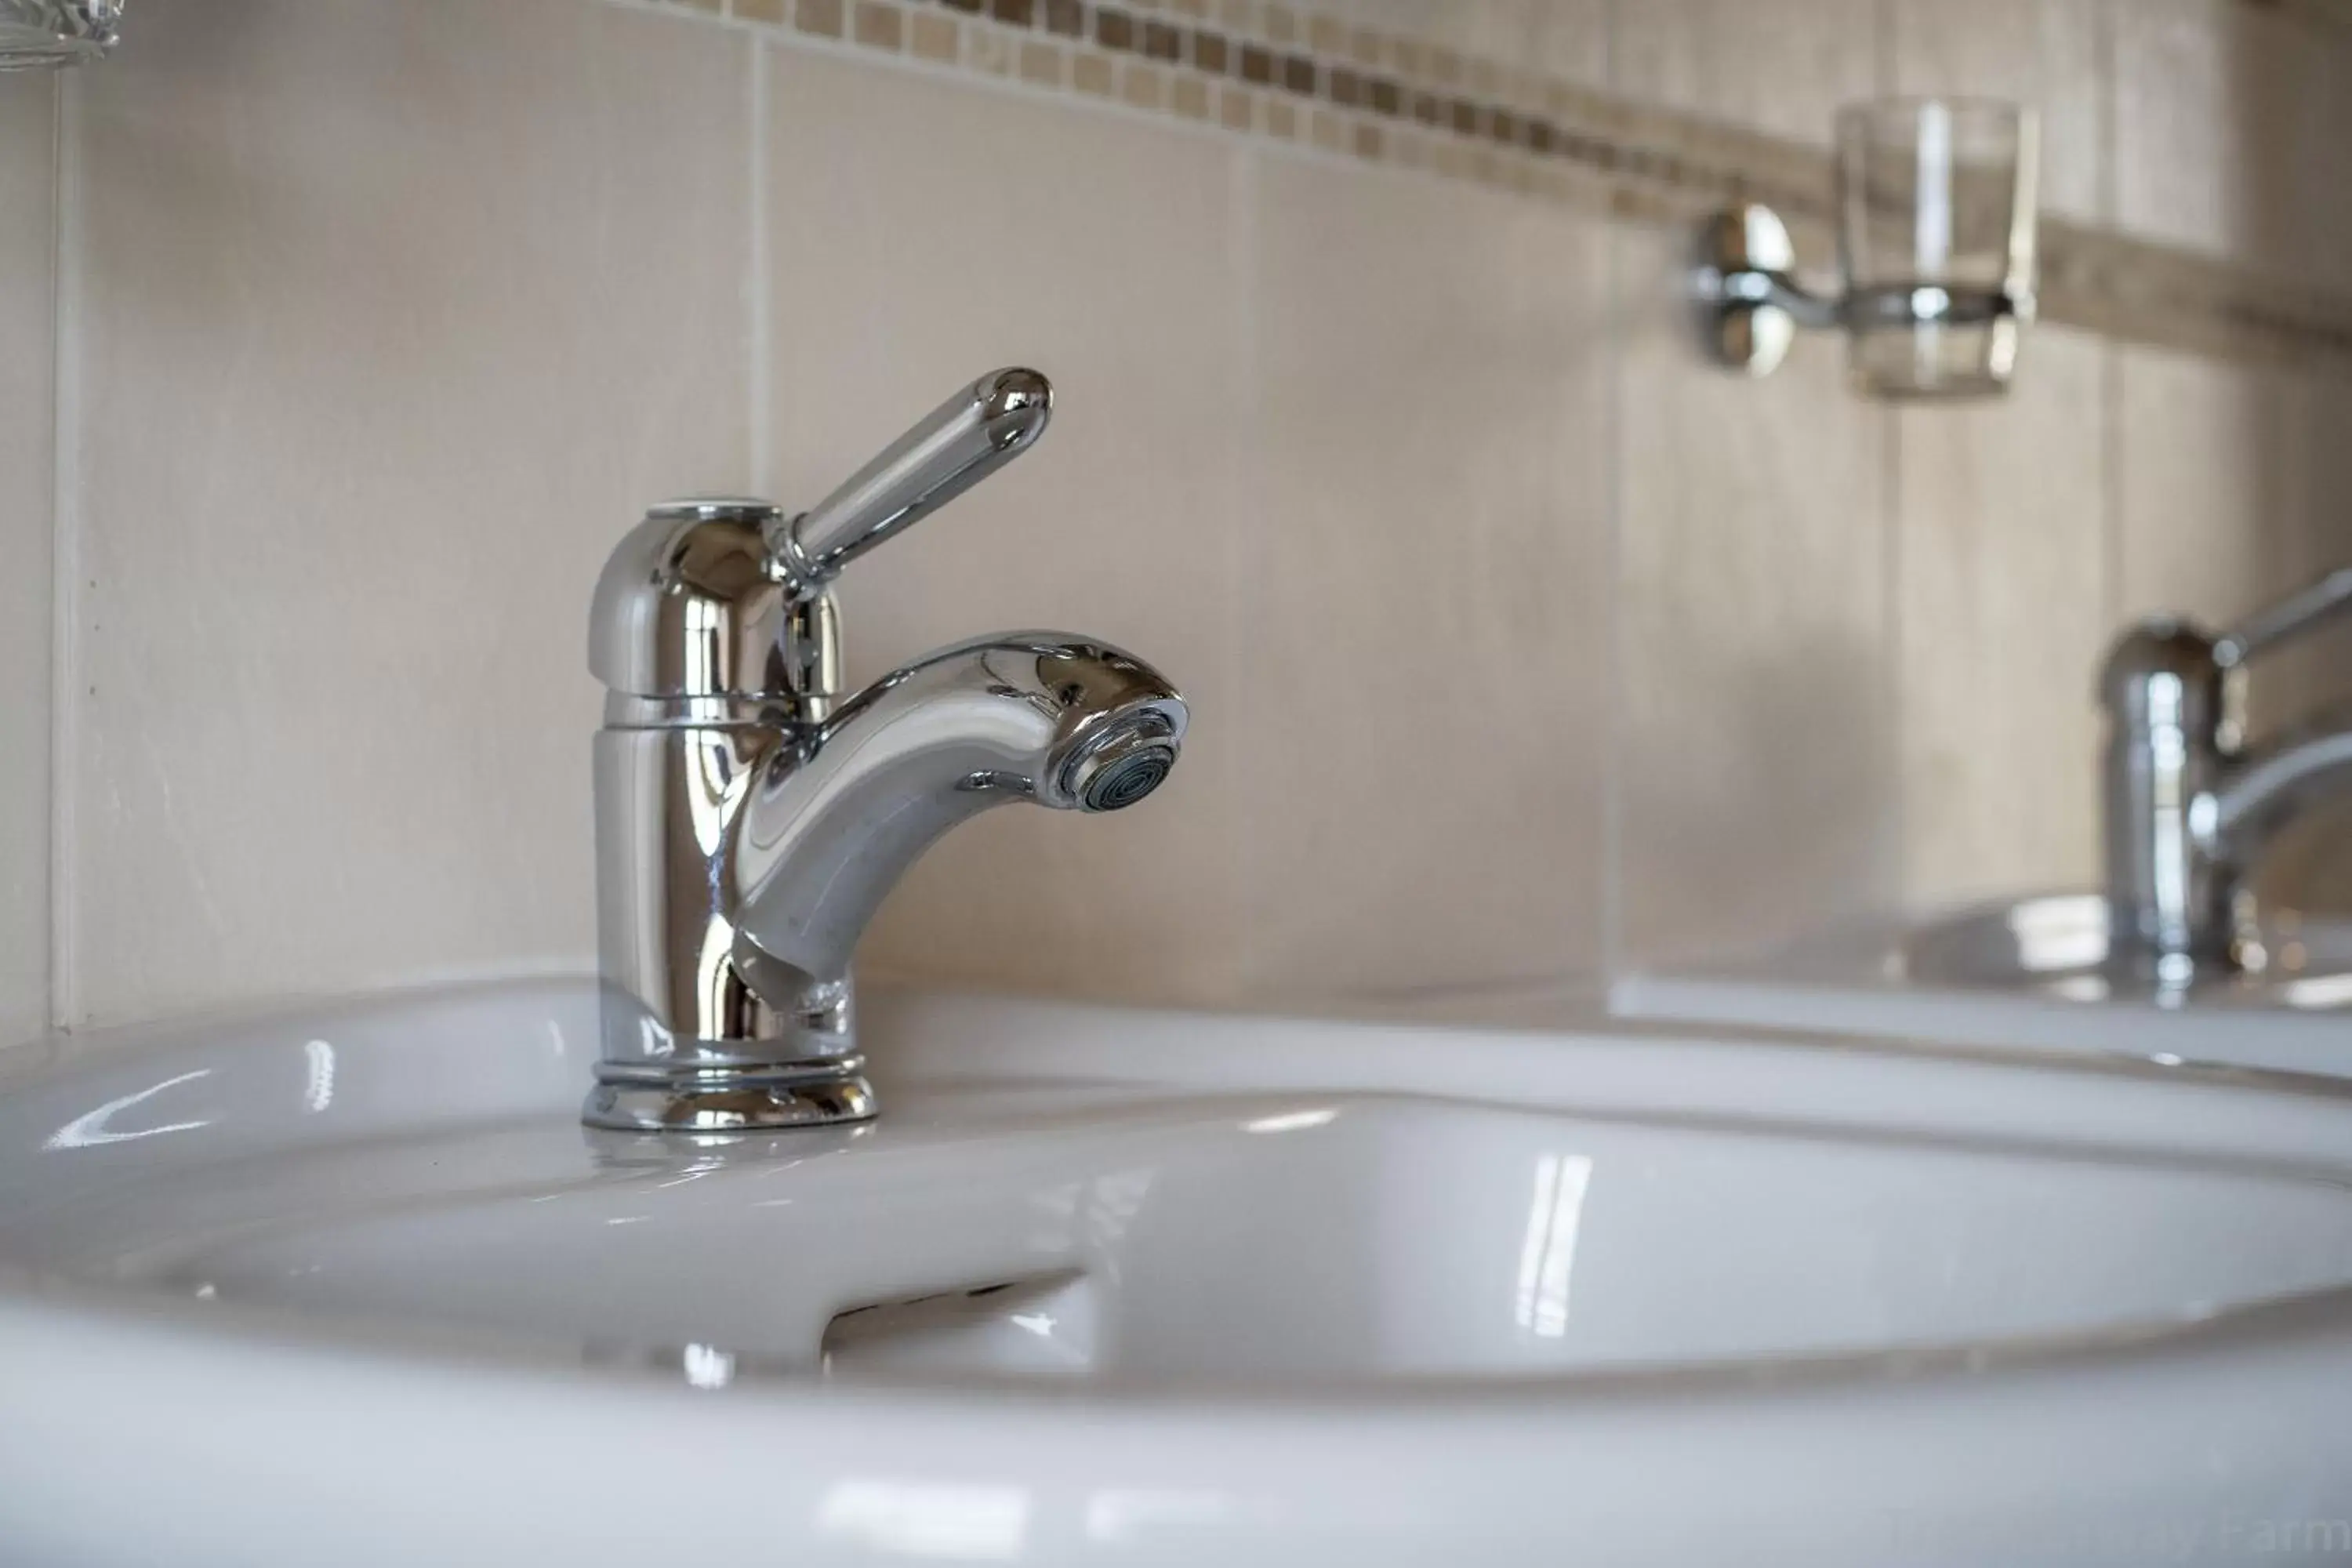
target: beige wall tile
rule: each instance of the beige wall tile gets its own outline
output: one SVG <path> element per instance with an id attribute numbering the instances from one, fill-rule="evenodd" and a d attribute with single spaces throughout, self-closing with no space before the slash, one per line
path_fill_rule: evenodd
<path id="1" fill-rule="evenodd" d="M 2119 436 L 2119 516 L 2124 533 L 2122 611 L 2127 619 L 2159 611 L 2186 615 L 2217 630 L 2332 567 L 2352 563 L 2352 542 L 2342 499 L 2352 479 L 2345 433 L 2352 428 L 2352 395 L 2335 381 L 2147 350 L 2125 349 Z M 2256 739 L 2352 695 L 2352 629 L 2340 627 L 2267 658 L 2251 672 Z M 2311 908 L 2352 910 L 2352 868 L 2341 846 L 2352 836 L 2352 814 L 2334 811 L 2283 841 L 2257 885 L 2265 895 Z"/>
<path id="2" fill-rule="evenodd" d="M 2116 72 L 2116 219 L 2129 230 L 2253 265 L 2282 277 L 2339 289 L 2352 287 L 2352 34 L 2309 16 L 2224 0 L 2110 0 Z"/>
<path id="3" fill-rule="evenodd" d="M 2137 0 L 2112 5 L 2116 68 L 2116 195 L 2119 226 L 2301 282 L 2338 289 L 2352 287 L 2352 35 L 2308 14 L 2203 0 Z M 2171 608 L 2220 626 L 2326 569 L 2352 562 L 2352 528 L 2343 503 L 2352 403 L 2336 380 L 2210 362 L 2152 350 L 2119 350 L 2121 608 L 2126 616 Z M 2352 910 L 2352 813 L 2336 812 L 2306 823 L 2278 846 L 2258 884 L 2267 899 L 2329 910 Z M 2352 636 L 2340 630 L 2266 659 L 2252 679 L 2257 730 L 2272 730 L 2319 704 L 2352 695 Z"/>
<path id="4" fill-rule="evenodd" d="M 451 967 L 593 962 L 587 746 L 599 702 L 583 664 L 583 615 L 604 553 L 649 499 L 745 483 L 746 37 L 698 24 L 563 0 L 515 0 L 472 14 L 464 27 L 425 7 L 307 0 L 224 0 L 143 13 L 135 47 L 86 76 L 87 405 L 130 440 L 83 443 L 85 710 L 79 721 L 79 1016 L 102 1023 L 266 994 L 375 985 Z"/>
<path id="5" fill-rule="evenodd" d="M 1846 391 L 1841 342 L 1827 337 L 1802 342 L 1773 378 L 1748 382 L 1702 362 L 1692 347 L 1680 276 L 1682 237 L 1620 234 L 1617 268 L 1633 297 L 1621 373 L 1619 468 L 1622 696 L 1620 868 L 1623 957 L 1635 964 L 1772 944 L 1895 899 L 1900 873 L 1899 801 L 1886 580 L 1887 412 Z"/>
<path id="6" fill-rule="evenodd" d="M 1877 0 L 1613 0 L 1610 82 L 1617 92 L 1807 142 L 1827 144 L 1835 107 L 1844 100 L 1869 96 L 1874 87 Z"/>
<path id="7" fill-rule="evenodd" d="M 1900 410 L 1895 551 L 1901 685 L 1898 701 L 1905 803 L 1905 898 L 1927 906 L 2032 889 L 2094 886 L 2099 873 L 2096 766 L 2101 728 L 2093 688 L 2109 629 L 2104 622 L 2103 344 L 2047 328 L 2030 343 L 2011 394 L 1998 401 Z"/>
<path id="8" fill-rule="evenodd" d="M 2095 765 L 2100 727 L 2092 686 L 2105 641 L 2106 345 L 2048 327 L 2030 339 L 2013 391 L 1999 401 L 1899 411 L 1895 553 L 1906 901 L 1924 907 L 2034 889 L 2092 885 L 2098 873 Z M 2042 208 L 2095 221 L 2105 195 L 2098 0 L 1902 0 L 1888 14 L 1895 90 L 2001 97 L 2036 106 L 2042 121 Z"/>
<path id="9" fill-rule="evenodd" d="M 1233 467 L 1244 363 L 1230 227 L 1235 148 L 1224 142 L 1129 120 L 1094 120 L 1076 132 L 1070 109 L 782 51 L 773 56 L 772 146 L 827 145 L 826 159 L 771 158 L 778 485 L 786 504 L 807 504 L 963 381 L 1003 363 L 1034 363 L 1056 381 L 1055 422 L 1038 447 L 936 518 L 857 564 L 842 586 L 851 666 L 862 680 L 942 642 L 993 628 L 1042 625 L 1108 637 L 1161 667 L 1192 700 L 1195 722 L 1171 783 L 1142 807 L 1106 819 L 1006 808 L 963 826 L 924 858 L 879 916 L 862 959 L 868 971 L 1127 995 L 1212 999 L 1231 990 L 1243 939 L 1235 922 L 1240 769 L 1234 557 L 1243 526 Z"/>
<path id="10" fill-rule="evenodd" d="M 1487 67 L 1497 61 L 1549 76 L 1598 85 L 1606 72 L 1608 43 L 1608 0 L 1450 0 L 1439 5 L 1425 0 L 1347 0 L 1334 8 L 1360 26 L 1375 28 L 1391 37 L 1440 46 Z"/>
<path id="11" fill-rule="evenodd" d="M 1371 171 L 1339 176 L 1320 166 L 1266 161 L 1257 198 L 1258 494 L 1243 591 L 1248 857 L 1254 991 L 1298 997 L 1598 970 L 1600 959 L 1608 665 L 1604 233 L 1586 219 L 1493 193 Z"/>
<path id="12" fill-rule="evenodd" d="M 2273 371 L 2131 345 L 2121 350 L 2117 440 L 2116 507 L 2121 533 L 2117 609 L 2125 621 L 2158 612 L 2187 615 L 2218 626 L 2246 613 L 2287 583 L 2282 552 L 2289 539 L 2285 516 L 2287 445 L 2281 378 Z"/>
<path id="13" fill-rule="evenodd" d="M 2274 549 L 2279 584 L 2291 588 L 2352 563 L 2352 379 L 2320 374 L 2282 376 L 2277 390 L 2286 447 L 2280 538 Z M 2264 660 L 2252 674 L 2256 721 L 2275 730 L 2328 713 L 2341 722 L 2352 700 L 2352 625 L 2339 624 Z M 2289 830 L 2273 848 L 2259 884 L 2264 898 L 2311 910 L 2352 911 L 2352 801 L 2340 801 Z"/>
<path id="14" fill-rule="evenodd" d="M 1690 343 L 1684 235 L 1626 230 L 1614 238 L 1622 316 L 1617 450 L 1622 679 L 1618 863 L 1621 956 L 1634 964 L 1773 944 L 1896 897 L 1901 850 L 1887 584 L 1889 414 L 1845 389 L 1843 344 L 1826 334 L 1803 341 L 1774 378 L 1750 383 L 1704 363 Z M 1859 0 L 1622 0 L 1614 12 L 1612 89 L 1810 142 L 1826 142 L 1836 104 L 1871 93 L 1876 70 L 1874 7 Z"/>
<path id="15" fill-rule="evenodd" d="M 56 78 L 35 73 L 0 77 L 0 1047 L 39 1033 L 48 1019 L 52 424 L 54 200 Z"/>
<path id="16" fill-rule="evenodd" d="M 2036 109 L 2042 128 L 2042 209 L 2089 219 L 2099 218 L 2104 193 L 2102 125 L 2107 85 L 2102 69 L 2100 0 L 1895 0 L 1887 14 L 1894 91 L 1916 94 L 1979 95 L 2011 100 Z"/>

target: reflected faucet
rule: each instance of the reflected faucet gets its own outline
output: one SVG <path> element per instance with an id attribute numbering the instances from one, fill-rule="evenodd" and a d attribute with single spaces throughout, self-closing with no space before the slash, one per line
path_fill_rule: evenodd
<path id="1" fill-rule="evenodd" d="M 2108 725 L 2103 782 L 2111 952 L 2168 985 L 2183 984 L 2208 967 L 2227 973 L 2261 968 L 2266 963 L 2247 882 L 2279 832 L 2314 805 L 2352 788 L 2352 714 L 2313 721 L 2261 747 L 2248 745 L 2244 715 L 2248 664 L 2253 658 L 2324 625 L 2352 606 L 2352 567 L 2335 572 L 2218 637 L 2169 616 L 2146 620 L 2121 637 L 2109 654 L 2100 684 Z"/>
<path id="2" fill-rule="evenodd" d="M 856 1042 L 851 956 L 876 908 L 913 861 L 953 826 L 988 807 L 1018 802 L 1084 812 L 1117 811 L 1151 794 L 1176 763 L 1188 718 L 1184 700 L 1155 669 L 1108 643 L 1058 632 L 1011 632 L 971 639 L 921 657 L 843 700 L 838 614 L 830 584 L 849 563 L 942 505 L 1034 444 L 1047 425 L 1053 394 L 1044 375 L 1016 367 L 984 376 L 938 409 L 814 509 L 793 517 L 759 499 L 697 498 L 658 505 L 612 552 L 594 592 L 589 664 L 608 692 L 594 756 L 603 1052 L 583 1116 L 590 1126 L 640 1131 L 728 1131 L 863 1121 L 878 1109 Z"/>

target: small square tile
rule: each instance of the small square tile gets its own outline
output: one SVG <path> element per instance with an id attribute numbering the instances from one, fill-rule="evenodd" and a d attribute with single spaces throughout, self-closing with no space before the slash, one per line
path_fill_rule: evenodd
<path id="1" fill-rule="evenodd" d="M 1034 0 L 990 0 L 990 15 L 998 22 L 1015 26 L 1027 26 L 1032 25 L 1034 17 Z"/>
<path id="2" fill-rule="evenodd" d="M 1170 8 L 1174 14 L 1196 19 L 1205 19 L 1208 12 L 1206 0 L 1170 0 Z"/>
<path id="3" fill-rule="evenodd" d="M 1382 156 L 1383 142 L 1381 131 L 1378 126 L 1368 122 L 1358 122 L 1353 127 L 1352 149 L 1359 157 L 1376 160 Z"/>
<path id="4" fill-rule="evenodd" d="M 1359 27 L 1350 32 L 1348 54 L 1360 66 L 1372 69 L 1381 68 L 1386 54 L 1383 37 L 1372 29 Z"/>
<path id="5" fill-rule="evenodd" d="M 1263 104 L 1265 124 L 1268 134 L 1281 140 L 1295 140 L 1297 132 L 1297 111 L 1290 101 L 1279 99 L 1267 99 Z"/>
<path id="6" fill-rule="evenodd" d="M 1362 80 L 1353 70 L 1344 66 L 1333 66 L 1327 68 L 1329 97 L 1333 102 L 1345 107 L 1358 107 L 1363 102 L 1365 96 Z"/>
<path id="7" fill-rule="evenodd" d="M 1171 104 L 1176 113 L 1184 118 L 1203 121 L 1208 120 L 1210 110 L 1209 83 L 1200 77 L 1186 73 L 1177 75 L 1171 83 Z"/>
<path id="8" fill-rule="evenodd" d="M 1181 56 L 1181 36 L 1175 27 L 1164 22 L 1150 21 L 1143 28 L 1142 51 L 1148 58 L 1174 64 Z"/>
<path id="9" fill-rule="evenodd" d="M 1013 72 L 1015 62 L 1011 37 L 1001 29 L 982 25 L 969 27 L 965 38 L 965 64 L 973 68 L 992 75 L 1009 76 Z"/>
<path id="10" fill-rule="evenodd" d="M 1402 96 L 1397 83 L 1386 79 L 1376 79 L 1369 83 L 1369 102 L 1373 110 L 1384 116 L 1394 117 L 1401 113 L 1402 107 Z"/>
<path id="11" fill-rule="evenodd" d="M 1317 93 L 1318 82 L 1318 68 L 1310 58 L 1301 55 L 1292 55 L 1283 58 L 1281 83 L 1285 89 L 1293 93 L 1311 97 Z"/>
<path id="12" fill-rule="evenodd" d="M 1336 153 L 1346 152 L 1348 145 L 1346 123 L 1337 113 L 1318 108 L 1312 111 L 1312 140 L 1315 145 L 1322 150 Z"/>
<path id="13" fill-rule="evenodd" d="M 1166 76 L 1160 68 L 1138 60 L 1125 62 L 1122 73 L 1120 96 L 1125 102 L 1139 109 L 1158 110 L 1164 106 L 1166 94 Z"/>
<path id="14" fill-rule="evenodd" d="M 1222 35 L 1205 29 L 1191 34 L 1189 54 L 1190 61 L 1195 68 L 1211 75 L 1223 75 L 1227 71 L 1233 52 L 1227 41 Z"/>
<path id="15" fill-rule="evenodd" d="M 1460 56 L 1451 49 L 1441 47 L 1431 47 L 1426 55 L 1426 67 L 1431 79 L 1444 86 L 1457 86 L 1463 79 L 1463 63 Z"/>
<path id="16" fill-rule="evenodd" d="M 1045 0 L 1044 17 L 1046 28 L 1055 34 L 1073 37 L 1084 37 L 1086 17 L 1083 0 Z"/>
<path id="17" fill-rule="evenodd" d="M 1393 41 L 1391 53 L 1395 68 L 1407 79 L 1419 78 L 1426 68 L 1423 47 L 1419 41 L 1408 38 L 1399 38 Z"/>
<path id="18" fill-rule="evenodd" d="M 1072 83 L 1076 89 L 1087 94 L 1108 98 L 1115 96 L 1115 80 L 1112 64 L 1108 57 L 1090 51 L 1081 51 L 1074 56 L 1072 62 Z"/>
<path id="19" fill-rule="evenodd" d="M 1258 29 L 1260 18 L 1255 0 L 1218 0 L 1216 13 L 1219 23 L 1228 33 L 1253 34 Z"/>
<path id="20" fill-rule="evenodd" d="M 1225 128 L 1244 132 L 1253 129 L 1255 121 L 1255 96 L 1244 88 L 1228 85 L 1220 89 L 1218 95 L 1218 122 Z"/>
<path id="21" fill-rule="evenodd" d="M 781 24 L 785 20 L 786 0 L 735 0 L 732 13 L 738 19 L 766 24 Z"/>
<path id="22" fill-rule="evenodd" d="M 1308 47 L 1317 54 L 1328 57 L 1344 55 L 1347 40 L 1346 28 L 1338 18 L 1328 15 L 1318 14 L 1309 17 L 1307 27 Z"/>
<path id="23" fill-rule="evenodd" d="M 1271 85 L 1275 79 L 1275 58 L 1267 49 L 1254 44 L 1242 46 L 1239 54 L 1239 71 L 1244 80 L 1259 85 Z"/>
<path id="24" fill-rule="evenodd" d="M 1493 62 L 1483 58 L 1473 58 L 1466 62 L 1465 76 L 1467 87 L 1474 96 L 1489 100 L 1501 97 L 1498 71 Z"/>
<path id="25" fill-rule="evenodd" d="M 843 0 L 799 0 L 794 9 L 794 24 L 801 32 L 835 38 L 842 37 L 844 29 Z"/>
<path id="26" fill-rule="evenodd" d="M 856 16 L 856 41 L 863 46 L 897 51 L 902 46 L 905 18 L 896 8 L 878 0 L 859 0 Z"/>
<path id="27" fill-rule="evenodd" d="M 1285 5 L 1270 4 L 1265 7 L 1263 15 L 1263 31 L 1268 41 L 1277 45 L 1294 45 L 1301 37 L 1301 27 L 1297 14 Z"/>
<path id="28" fill-rule="evenodd" d="M 1097 9 L 1095 15 L 1095 34 L 1097 42 L 1106 49 L 1123 52 L 1136 47 L 1137 31 L 1134 17 L 1122 11 L 1108 9 Z"/>
<path id="29" fill-rule="evenodd" d="M 959 51 L 958 24 L 953 17 L 927 12 L 916 14 L 910 20 L 909 51 L 919 58 L 951 64 L 957 59 Z"/>
<path id="30" fill-rule="evenodd" d="M 1023 79 L 1036 85 L 1058 88 L 1065 84 L 1064 51 L 1055 44 L 1040 41 L 1024 41 L 1020 50 L 1020 75 Z"/>

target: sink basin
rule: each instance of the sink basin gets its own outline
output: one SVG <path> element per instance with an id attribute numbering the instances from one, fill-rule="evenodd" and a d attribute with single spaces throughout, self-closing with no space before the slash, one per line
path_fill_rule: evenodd
<path id="1" fill-rule="evenodd" d="M 532 981 L 28 1047 L 0 1060 L 0 1535 L 35 1563 L 641 1562 L 684 1541 L 731 1561 L 1888 1563 L 2078 1562 L 2085 1531 L 2196 1531 L 2216 1555 L 2228 1522 L 2336 1518 L 2352 1510 L 2352 1439 L 2338 1397 L 2352 1371 L 2352 1100 L 2305 1086 L 1971 1060 L 1904 1048 L 1715 1037 L 1600 1022 L 1543 1032 L 1188 1016 L 968 996 L 877 994 L 864 1025 L 889 1110 L 859 1127 L 703 1141 L 583 1131 L 575 1110 L 598 1041 L 593 984 Z"/>
<path id="2" fill-rule="evenodd" d="M 2261 933 L 2269 968 L 2261 973 L 2202 974 L 2176 984 L 2109 963 L 2105 902 L 2095 893 L 2043 896 L 1963 910 L 1916 927 L 1881 921 L 1830 934 L 1778 952 L 1682 970 L 1627 976 L 1611 988 L 1611 1008 L 1623 1016 L 1931 1040 L 1969 1046 L 2126 1057 L 2169 1066 L 2196 1065 L 2352 1079 L 2352 926 L 2280 912 Z"/>

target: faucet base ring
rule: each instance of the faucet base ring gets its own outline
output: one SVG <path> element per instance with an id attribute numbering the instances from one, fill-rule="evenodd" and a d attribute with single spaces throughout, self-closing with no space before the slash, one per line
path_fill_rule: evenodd
<path id="1" fill-rule="evenodd" d="M 816 1075 L 802 1071 L 785 1075 L 750 1070 L 689 1072 L 658 1082 L 634 1077 L 625 1081 L 600 1081 L 592 1089 L 583 1107 L 583 1123 L 594 1128 L 641 1132 L 680 1131 L 722 1133 L 841 1125 L 870 1120 L 878 1112 L 878 1097 L 861 1070 L 862 1058 L 850 1057 L 838 1067 Z"/>

